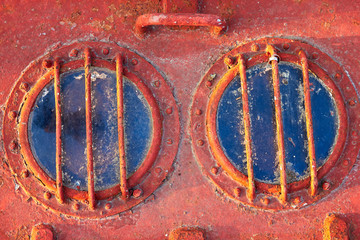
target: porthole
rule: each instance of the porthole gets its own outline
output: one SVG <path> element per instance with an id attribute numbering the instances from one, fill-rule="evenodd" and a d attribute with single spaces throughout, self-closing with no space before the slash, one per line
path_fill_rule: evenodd
<path id="1" fill-rule="evenodd" d="M 6 110 L 8 117 L 4 123 L 4 142 L 8 142 L 7 154 L 10 166 L 20 184 L 35 199 L 56 212 L 77 217 L 94 218 L 110 216 L 124 211 L 143 201 L 153 193 L 169 172 L 177 151 L 179 136 L 179 117 L 176 103 L 166 82 L 153 66 L 137 54 L 113 44 L 85 42 L 65 46 L 42 57 L 30 65 L 19 79 L 9 99 Z"/>
<path id="2" fill-rule="evenodd" d="M 357 137 L 358 129 L 352 113 L 357 106 L 355 91 L 345 72 L 328 56 L 310 45 L 293 40 L 283 39 L 262 39 L 236 48 L 217 61 L 203 78 L 194 97 L 191 114 L 191 135 L 196 156 L 205 174 L 227 195 L 245 204 L 259 208 L 276 210 L 303 207 L 325 196 L 339 185 L 355 161 L 357 154 L 355 145 L 350 143 Z"/>

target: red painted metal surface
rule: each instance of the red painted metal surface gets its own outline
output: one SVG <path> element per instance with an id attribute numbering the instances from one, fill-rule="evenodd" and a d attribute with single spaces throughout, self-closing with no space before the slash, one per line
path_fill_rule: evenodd
<path id="1" fill-rule="evenodd" d="M 360 5 L 358 1 L 309 0 L 280 2 L 276 1 L 228 1 L 206 0 L 190 6 L 197 6 L 197 13 L 217 15 L 228 23 L 228 30 L 216 39 L 203 29 L 171 29 L 159 28 L 141 40 L 134 35 L 135 20 L 142 15 L 164 12 L 163 1 L 80 1 L 71 3 L 62 1 L 28 1 L 20 3 L 9 0 L 0 4 L 0 116 L 2 130 L 0 152 L 0 212 L 1 216 L 0 239 L 28 239 L 39 231 L 56 239 L 119 239 L 164 239 L 182 236 L 204 236 L 208 239 L 329 239 L 333 237 L 360 239 L 359 199 L 360 187 L 360 172 L 358 167 L 359 139 L 359 115 L 360 63 L 358 59 L 360 52 Z M 246 60 L 246 68 L 268 61 L 265 51 L 266 43 L 275 46 L 282 61 L 288 61 L 301 66 L 298 50 L 303 49 L 306 54 L 309 69 L 321 78 L 333 93 L 342 123 L 332 157 L 317 173 L 319 185 L 318 192 L 311 198 L 307 188 L 312 186 L 310 177 L 296 184 L 288 184 L 290 210 L 260 210 L 248 206 L 254 204 L 257 208 L 283 209 L 272 194 L 279 193 L 280 187 L 264 186 L 255 182 L 256 196 L 253 203 L 249 202 L 245 193 L 249 179 L 227 173 L 213 157 L 205 130 L 206 108 L 211 94 L 218 89 L 220 79 L 238 74 L 237 58 L 241 53 Z M 64 205 L 55 198 L 57 182 L 33 170 L 39 168 L 31 160 L 31 152 L 26 151 L 28 143 L 22 140 L 28 138 L 26 117 L 39 92 L 53 77 L 53 68 L 55 57 L 61 57 L 60 74 L 70 69 L 84 67 L 83 52 L 86 46 L 96 53 L 92 66 L 104 67 L 116 72 L 115 54 L 119 52 L 124 59 L 124 75 L 136 84 L 154 104 L 153 119 L 160 119 L 153 141 L 158 143 L 152 151 L 153 157 L 138 175 L 128 179 L 129 189 L 135 188 L 126 204 L 119 199 L 110 200 L 110 196 L 120 194 L 120 185 L 105 192 L 94 192 L 99 203 L 94 211 L 89 211 L 84 201 L 88 197 L 86 192 L 74 192 L 64 187 Z M 169 13 L 184 13 L 185 1 L 166 1 Z M 233 59 L 230 71 L 224 61 L 228 55 Z M 275 42 L 257 39 L 280 37 Z M 39 224 L 52 225 L 47 229 L 38 228 Z M 336 217 L 327 218 L 329 213 L 334 213 Z M 46 186 L 39 186 L 40 179 Z M 59 211 L 49 211 L 56 207 Z"/>

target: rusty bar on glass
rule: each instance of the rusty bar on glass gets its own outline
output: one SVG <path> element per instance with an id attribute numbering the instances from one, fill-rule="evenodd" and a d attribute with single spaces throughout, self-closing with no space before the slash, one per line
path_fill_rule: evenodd
<path id="1" fill-rule="evenodd" d="M 278 65 L 279 57 L 276 53 L 276 49 L 271 45 L 267 45 L 266 51 L 270 56 L 269 61 L 272 66 L 272 73 L 274 93 L 275 116 L 276 122 L 276 134 L 278 150 L 278 155 L 280 175 L 280 186 L 281 190 L 280 201 L 284 204 L 287 200 L 287 186 L 286 171 L 285 156 L 284 137 L 282 117 L 281 100 L 280 90 L 279 73 Z"/>
<path id="2" fill-rule="evenodd" d="M 245 141 L 246 153 L 247 163 L 248 183 L 247 196 L 248 200 L 252 202 L 255 197 L 255 186 L 254 177 L 253 164 L 251 144 L 252 143 L 251 138 L 251 128 L 249 111 L 248 96 L 247 80 L 246 73 L 246 63 L 243 55 L 240 55 L 238 59 L 239 65 L 239 72 L 241 83 L 242 98 L 243 112 L 244 127 L 245 135 Z"/>
<path id="3" fill-rule="evenodd" d="M 300 58 L 302 69 L 303 76 L 304 98 L 306 124 L 306 126 L 308 145 L 308 152 L 310 167 L 310 195 L 312 196 L 316 195 L 318 186 L 317 171 L 315 151 L 315 148 L 313 132 L 312 114 L 311 109 L 311 99 L 310 90 L 308 62 L 307 57 L 303 49 L 298 52 Z"/>
<path id="4" fill-rule="evenodd" d="M 87 164 L 88 190 L 88 194 L 89 208 L 93 210 L 96 204 L 95 199 L 94 180 L 93 157 L 93 148 L 92 143 L 93 145 L 92 122 L 92 112 L 91 89 L 91 75 L 90 71 L 91 63 L 91 53 L 89 48 L 86 48 L 84 54 L 85 52 L 85 95 L 86 117 L 86 134 L 87 156 Z"/>
<path id="5" fill-rule="evenodd" d="M 62 175 L 62 125 L 61 114 L 62 114 L 61 110 L 60 79 L 60 63 L 59 59 L 56 59 L 54 63 L 54 86 L 55 104 L 56 126 L 56 196 L 59 203 L 63 204 L 64 202 L 63 178 Z"/>
<path id="6" fill-rule="evenodd" d="M 119 150 L 120 172 L 120 187 L 121 195 L 123 199 L 127 199 L 129 196 L 127 180 L 127 173 L 126 158 L 125 151 L 124 128 L 124 113 L 123 90 L 123 69 L 122 58 L 119 52 L 116 56 L 116 77 L 117 81 L 116 85 L 117 89 L 117 109 L 118 131 L 118 138 Z"/>

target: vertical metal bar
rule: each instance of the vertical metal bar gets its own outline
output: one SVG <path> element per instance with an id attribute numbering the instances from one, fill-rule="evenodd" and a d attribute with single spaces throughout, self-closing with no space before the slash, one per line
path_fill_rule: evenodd
<path id="1" fill-rule="evenodd" d="M 116 72 L 117 84 L 116 83 L 117 90 L 117 102 L 118 136 L 119 149 L 120 171 L 120 188 L 121 194 L 123 199 L 127 199 L 129 196 L 127 181 L 127 171 L 125 151 L 124 130 L 123 114 L 124 114 L 123 91 L 123 71 L 122 58 L 119 52 L 116 56 Z"/>
<path id="2" fill-rule="evenodd" d="M 246 70 L 245 60 L 243 56 L 244 55 L 240 55 L 238 59 L 239 65 L 239 72 L 241 83 L 242 96 L 243 114 L 244 125 L 245 135 L 245 141 L 246 153 L 247 163 L 248 183 L 247 196 L 248 200 L 252 202 L 255 197 L 255 188 L 254 177 L 253 164 L 251 144 L 251 130 L 249 110 L 248 97 Z"/>
<path id="3" fill-rule="evenodd" d="M 61 107 L 60 83 L 60 63 L 58 59 L 56 59 L 54 63 L 54 85 L 55 103 L 56 125 L 56 196 L 59 203 L 63 204 L 64 202 L 63 180 L 62 175 L 62 138 L 61 133 L 62 135 Z"/>
<path id="4" fill-rule="evenodd" d="M 317 171 L 316 162 L 315 149 L 313 131 L 313 129 L 311 107 L 310 82 L 309 84 L 308 64 L 307 57 L 304 51 L 300 49 L 299 54 L 300 59 L 302 67 L 303 79 L 304 95 L 305 111 L 306 125 L 308 145 L 308 153 L 310 165 L 310 195 L 312 196 L 316 195 L 318 186 Z"/>
<path id="5" fill-rule="evenodd" d="M 89 208 L 93 210 L 96 204 L 95 199 L 94 181 L 93 160 L 93 148 L 92 143 L 93 145 L 92 126 L 92 113 L 91 90 L 91 75 L 90 71 L 91 63 L 91 53 L 89 48 L 86 48 L 84 54 L 85 52 L 85 94 L 86 116 L 86 134 L 87 154 L 87 158 L 88 190 L 88 194 Z"/>
<path id="6" fill-rule="evenodd" d="M 271 45 L 267 45 L 266 51 L 270 54 L 270 60 L 272 67 L 272 73 L 274 93 L 275 116 L 276 122 L 276 131 L 278 151 L 278 155 L 280 174 L 280 184 L 281 190 L 280 201 L 284 204 L 287 200 L 287 189 L 286 168 L 285 159 L 284 136 L 283 130 L 282 113 L 281 104 L 280 85 L 279 78 L 278 59 L 275 48 Z"/>

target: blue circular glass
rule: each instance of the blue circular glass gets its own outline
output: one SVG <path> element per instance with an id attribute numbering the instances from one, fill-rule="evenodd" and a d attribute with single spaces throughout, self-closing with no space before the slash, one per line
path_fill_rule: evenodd
<path id="1" fill-rule="evenodd" d="M 91 71 L 92 89 L 92 114 L 94 167 L 95 191 L 107 189 L 120 183 L 117 116 L 116 73 L 106 69 L 93 67 Z M 83 68 L 61 74 L 61 78 L 62 140 L 63 157 L 62 161 L 63 181 L 65 186 L 80 190 L 87 190 L 86 130 L 85 111 L 85 81 Z M 146 157 L 152 137 L 152 119 L 149 105 L 140 90 L 128 79 L 124 77 L 123 91 L 124 99 L 124 115 L 125 149 L 127 164 L 127 176 L 131 176 L 138 168 Z M 55 120 L 55 105 L 53 81 L 41 91 L 36 101 L 29 118 L 29 139 L 33 154 L 42 169 L 52 178 L 56 179 L 55 149 L 56 145 Z"/>

